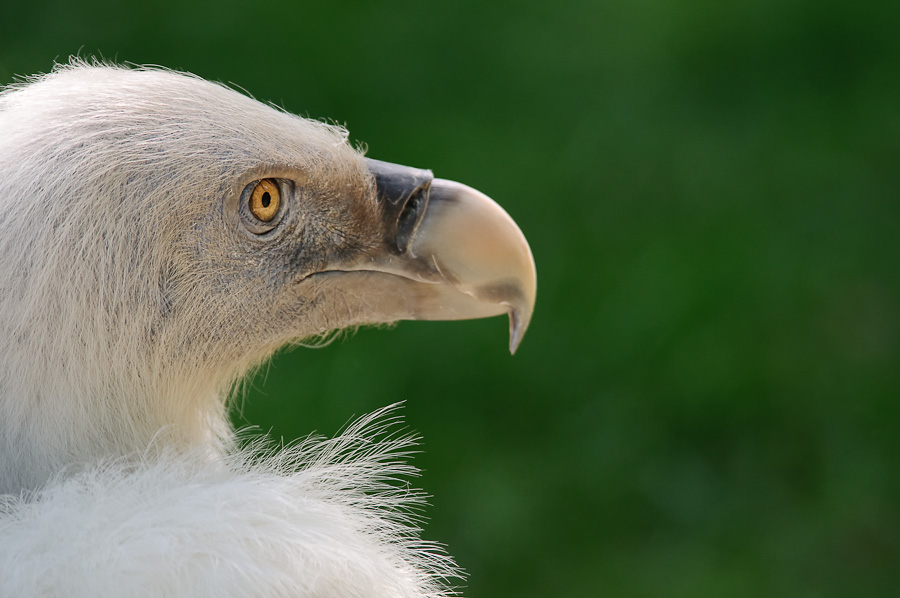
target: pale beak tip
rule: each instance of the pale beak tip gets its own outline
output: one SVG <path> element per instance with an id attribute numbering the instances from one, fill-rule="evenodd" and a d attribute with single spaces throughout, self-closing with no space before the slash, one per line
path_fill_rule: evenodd
<path id="1" fill-rule="evenodd" d="M 514 355 L 522 340 L 529 324 L 530 318 L 530 310 L 526 313 L 524 319 L 519 309 L 511 308 L 509 312 L 510 328 L 510 335 L 509 346 L 510 354 Z"/>
<path id="2" fill-rule="evenodd" d="M 516 321 L 516 316 L 514 312 L 510 312 L 510 331 L 509 350 L 511 355 L 514 355 L 521 341 L 521 338 Z"/>

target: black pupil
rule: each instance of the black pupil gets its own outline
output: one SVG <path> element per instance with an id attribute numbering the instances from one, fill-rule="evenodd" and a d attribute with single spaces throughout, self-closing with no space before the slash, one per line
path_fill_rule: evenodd
<path id="1" fill-rule="evenodd" d="M 269 192 L 265 192 L 262 197 L 261 200 L 262 205 L 264 208 L 268 208 L 270 204 L 271 200 L 271 198 Z"/>

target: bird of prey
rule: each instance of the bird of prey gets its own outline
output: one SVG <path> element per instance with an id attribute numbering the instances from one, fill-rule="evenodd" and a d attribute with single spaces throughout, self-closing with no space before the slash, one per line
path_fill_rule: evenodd
<path id="1" fill-rule="evenodd" d="M 433 178 L 430 171 L 369 159 L 351 145 L 343 128 L 298 117 L 196 76 L 155 68 L 129 68 L 76 60 L 6 88 L 0 95 L 0 596 L 169 596 L 434 597 L 447 595 L 446 579 L 456 574 L 455 564 L 438 546 L 422 541 L 409 512 L 422 497 L 399 480 L 412 472 L 403 459 L 412 439 L 389 433 L 390 410 L 364 418 L 333 439 L 306 439 L 282 450 L 240 443 L 227 420 L 227 404 L 243 377 L 285 344 L 347 327 L 409 319 L 464 319 L 509 314 L 511 350 L 515 350 L 530 321 L 537 287 L 530 248 L 514 221 L 488 197 L 460 183 Z"/>

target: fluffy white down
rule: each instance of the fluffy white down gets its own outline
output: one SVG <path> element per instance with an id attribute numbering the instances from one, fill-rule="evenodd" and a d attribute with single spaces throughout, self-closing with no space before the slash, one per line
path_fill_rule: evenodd
<path id="1" fill-rule="evenodd" d="M 422 495 L 397 481 L 416 472 L 402 460 L 414 444 L 414 438 L 389 434 L 393 421 L 383 410 L 353 424 L 335 439 L 311 438 L 290 448 L 261 452 L 258 444 L 217 463 L 200 453 L 156 455 L 140 462 L 125 460 L 109 462 L 47 486 L 34 497 L 6 497 L 0 508 L 0 596 L 234 597 L 259 596 L 348 597 L 434 597 L 447 595 L 441 586 L 446 578 L 458 575 L 453 563 L 436 545 L 419 540 L 410 514 L 421 504 Z"/>

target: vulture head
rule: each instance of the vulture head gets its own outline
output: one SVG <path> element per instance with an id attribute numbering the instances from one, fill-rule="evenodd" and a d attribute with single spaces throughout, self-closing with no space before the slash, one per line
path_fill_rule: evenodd
<path id="1" fill-rule="evenodd" d="M 75 472 L 98 460 L 140 453 L 155 442 L 177 450 L 205 449 L 211 455 L 226 454 L 232 445 L 225 400 L 240 378 L 286 343 L 357 325 L 414 319 L 445 320 L 510 315 L 510 348 L 514 351 L 530 321 L 535 295 L 535 270 L 529 247 L 514 221 L 488 197 L 462 184 L 433 178 L 431 172 L 366 158 L 348 142 L 344 129 L 288 114 L 218 84 L 166 70 L 73 63 L 4 90 L 0 97 L 0 478 L 0 493 L 31 491 L 64 472 Z"/>

